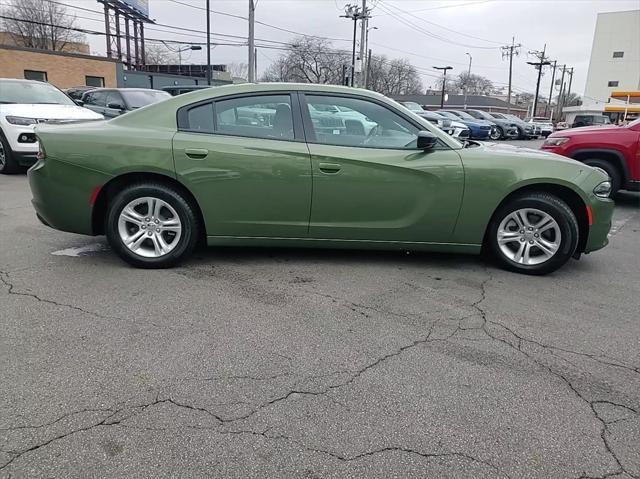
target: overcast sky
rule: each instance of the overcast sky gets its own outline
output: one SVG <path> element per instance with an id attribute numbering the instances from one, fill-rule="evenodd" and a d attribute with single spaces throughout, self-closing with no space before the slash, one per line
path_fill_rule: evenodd
<path id="1" fill-rule="evenodd" d="M 379 28 L 370 32 L 370 46 L 375 53 L 408 59 L 420 70 L 425 87 L 436 83 L 434 66 L 450 65 L 455 69 L 448 73 L 456 75 L 468 68 L 468 51 L 472 56 L 472 72 L 488 77 L 499 87 L 508 83 L 508 61 L 502 59 L 500 46 L 509 44 L 514 36 L 516 44 L 522 44 L 519 57 L 514 60 L 513 86 L 516 92 L 535 90 L 536 71 L 525 62 L 536 60 L 527 51 L 540 50 L 546 45 L 550 59 L 575 68 L 572 90 L 582 94 L 584 90 L 597 12 L 640 9 L 640 0 L 368 0 L 368 6 L 373 7 L 370 26 Z M 257 0 L 256 20 L 287 30 L 331 38 L 335 48 L 351 49 L 352 22 L 339 16 L 344 13 L 345 0 Z M 161 24 L 204 31 L 206 27 L 204 11 L 205 0 L 178 0 L 188 6 L 177 3 L 173 0 L 149 0 L 150 17 Z M 247 20 L 212 13 L 212 34 L 247 36 Z M 212 51 L 212 63 L 247 62 L 247 48 L 242 46 L 219 46 Z M 202 34 L 192 33 L 175 34 L 166 32 L 167 28 L 148 25 L 146 32 L 148 38 L 201 42 L 206 39 Z M 212 10 L 247 17 L 248 0 L 210 0 Z M 255 36 L 260 39 L 286 42 L 295 37 L 292 33 L 258 23 Z M 84 28 L 102 31 L 101 15 L 78 10 L 68 9 L 79 16 L 78 23 Z M 259 48 L 258 67 L 259 72 L 283 52 L 276 49 Z M 101 6 L 95 0 L 69 0 L 65 3 L 99 11 Z M 183 63 L 205 63 L 204 52 L 188 52 L 183 59 Z M 105 53 L 104 37 L 90 36 L 92 51 Z M 551 73 L 543 76 L 541 94 L 548 95 Z M 214 36 L 214 42 L 243 42 L 240 38 Z M 259 45 L 279 45 L 258 40 Z M 362 0 L 351 0 L 352 4 Z"/>

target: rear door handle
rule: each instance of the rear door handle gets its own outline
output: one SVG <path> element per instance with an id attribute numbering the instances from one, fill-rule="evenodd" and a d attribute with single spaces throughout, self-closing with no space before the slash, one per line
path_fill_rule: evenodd
<path id="1" fill-rule="evenodd" d="M 338 173 L 341 169 L 341 165 L 340 164 L 332 163 L 326 163 L 323 162 L 319 163 L 319 168 L 321 172 L 328 174 L 334 174 Z"/>
<path id="2" fill-rule="evenodd" d="M 200 160 L 206 158 L 208 154 L 208 149 L 188 148 L 184 150 L 186 155 L 187 156 L 192 159 L 195 159 Z"/>

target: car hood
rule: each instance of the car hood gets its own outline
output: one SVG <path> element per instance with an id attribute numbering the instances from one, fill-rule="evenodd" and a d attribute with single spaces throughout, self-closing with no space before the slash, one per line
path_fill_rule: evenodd
<path id="1" fill-rule="evenodd" d="M 4 104 L 0 106 L 0 113 L 6 115 L 49 120 L 98 120 L 103 119 L 103 116 L 86 108 L 75 105 L 45 104 Z"/>
<path id="2" fill-rule="evenodd" d="M 491 142 L 478 142 L 485 151 L 489 154 L 508 156 L 526 161 L 528 160 L 535 161 L 553 161 L 570 162 L 579 165 L 584 166 L 584 164 L 570 158 L 560 155 L 540 150 L 516 146 L 508 144 Z"/>
<path id="3" fill-rule="evenodd" d="M 450 125 L 455 128 L 459 128 L 466 129 L 467 127 L 465 124 L 459 121 L 457 121 L 451 120 L 451 121 Z"/>
<path id="4" fill-rule="evenodd" d="M 588 134 L 596 131 L 600 132 L 608 130 L 614 130 L 619 131 L 622 127 L 615 125 L 602 125 L 600 126 L 590 126 L 571 128 L 563 131 L 563 136 L 571 135 L 576 134 Z"/>

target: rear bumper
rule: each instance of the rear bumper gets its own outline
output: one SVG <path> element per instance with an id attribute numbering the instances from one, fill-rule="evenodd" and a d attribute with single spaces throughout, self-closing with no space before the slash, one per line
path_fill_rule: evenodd
<path id="1" fill-rule="evenodd" d="M 28 176 L 32 197 L 32 203 L 38 218 L 43 224 L 62 231 L 81 234 L 93 235 L 92 220 L 93 207 L 91 201 L 93 192 L 97 186 L 104 185 L 110 178 L 109 176 L 68 163 L 47 158 L 36 163 L 28 172 Z"/>

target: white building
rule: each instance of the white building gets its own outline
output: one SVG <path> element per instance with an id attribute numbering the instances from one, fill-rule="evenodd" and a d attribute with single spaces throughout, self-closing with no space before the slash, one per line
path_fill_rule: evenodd
<path id="1" fill-rule="evenodd" d="M 640 90 L 640 10 L 599 13 L 597 19 L 584 96 L 584 103 L 608 103 L 612 91 L 635 91 Z"/>

